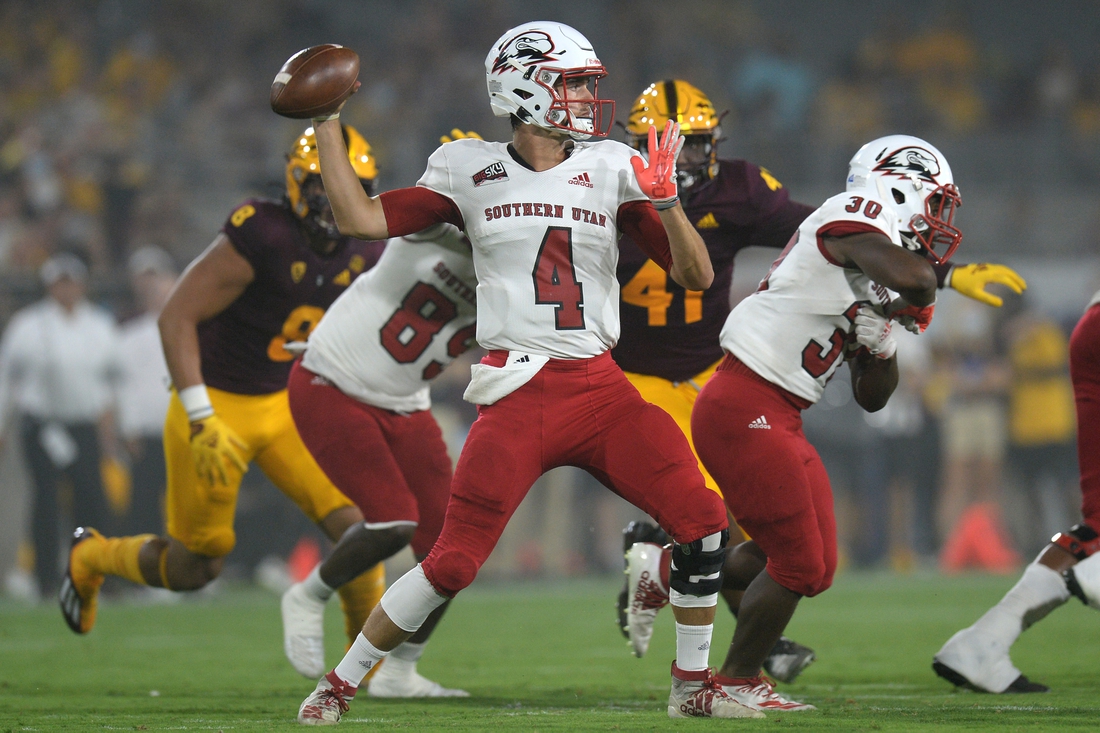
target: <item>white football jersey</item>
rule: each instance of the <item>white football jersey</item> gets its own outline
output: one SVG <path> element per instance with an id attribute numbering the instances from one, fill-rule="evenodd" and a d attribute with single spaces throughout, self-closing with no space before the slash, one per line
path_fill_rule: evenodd
<path id="1" fill-rule="evenodd" d="M 468 241 L 453 225 L 439 224 L 420 233 L 390 240 L 376 266 L 357 278 L 333 303 L 310 336 L 302 365 L 329 380 L 346 394 L 368 404 L 399 412 L 412 412 L 430 408 L 429 382 L 473 343 L 477 286 Z"/>
<path id="2" fill-rule="evenodd" d="M 767 380 L 811 402 L 816 402 L 843 359 L 846 339 L 853 328 L 853 319 L 860 304 L 887 305 L 892 298 L 888 289 L 875 283 L 856 267 L 844 267 L 832 261 L 822 243 L 825 238 L 878 230 L 900 247 L 901 242 L 895 216 L 883 215 L 884 203 L 857 190 L 832 197 L 806 219 L 759 286 L 757 291 L 739 303 L 728 316 L 720 337 L 722 347 Z"/>
<path id="3" fill-rule="evenodd" d="M 614 347 L 619 337 L 619 287 L 615 276 L 618 254 L 617 214 L 622 203 L 647 199 L 636 181 L 629 159 L 637 152 L 616 141 L 577 142 L 569 158 L 548 171 L 535 172 L 511 156 L 507 144 L 465 139 L 441 145 L 429 158 L 427 170 L 417 184 L 450 198 L 461 212 L 472 247 L 478 286 L 477 342 L 486 349 L 511 350 L 563 359 L 589 358 Z"/>

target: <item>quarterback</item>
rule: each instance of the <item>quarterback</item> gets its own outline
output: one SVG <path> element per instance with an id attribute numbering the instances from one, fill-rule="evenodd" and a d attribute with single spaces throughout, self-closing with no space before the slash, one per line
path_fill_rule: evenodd
<path id="1" fill-rule="evenodd" d="M 800 413 L 820 398 L 825 386 L 844 358 L 850 361 L 854 398 L 868 412 L 883 408 L 897 384 L 896 342 L 891 335 L 892 316 L 921 331 L 931 320 L 938 280 L 929 261 L 946 263 L 962 238 L 952 221 L 961 199 L 944 155 L 923 140 L 897 134 L 867 143 L 851 160 L 846 192 L 829 199 L 805 220 L 757 289 L 732 310 L 719 337 L 726 356 L 695 402 L 691 425 L 698 454 L 722 490 L 727 506 L 752 539 L 731 551 L 726 571 L 739 577 L 745 588 L 733 641 L 716 681 L 732 697 L 761 710 L 805 710 L 813 707 L 779 697 L 761 670 L 765 657 L 783 632 L 801 597 L 817 595 L 830 587 L 837 560 L 836 530 L 831 489 L 821 460 L 802 432 Z"/>
<path id="2" fill-rule="evenodd" d="M 298 138 L 286 165 L 286 195 L 283 201 L 252 199 L 235 208 L 208 249 L 189 266 L 174 289 L 158 321 L 173 389 L 164 432 L 167 473 L 167 536 L 145 535 L 107 539 L 91 527 L 77 528 L 59 598 L 66 623 L 77 633 L 87 633 L 94 626 L 98 592 L 105 575 L 116 575 L 136 583 L 180 591 L 200 589 L 216 577 L 235 543 L 233 524 L 239 484 L 248 465 L 252 461 L 334 541 L 363 518 L 358 509 L 326 477 L 299 437 L 291 416 L 286 387 L 294 357 L 284 346 L 306 338 L 330 305 L 359 275 L 375 264 L 385 243 L 378 241 L 360 241 L 341 235 L 335 226 L 318 171 L 319 161 L 311 128 Z M 384 588 L 384 571 L 381 566 L 341 589 L 347 627 L 353 639 Z M 354 128 L 337 126 L 335 133 L 347 143 L 347 161 L 357 186 L 371 188 L 377 167 L 368 144 Z"/>
<path id="3" fill-rule="evenodd" d="M 1100 610 L 1100 295 L 1094 294 L 1070 338 L 1070 368 L 1076 407 L 1078 430 L 1077 441 L 1083 522 L 1055 535 L 1050 543 L 1026 569 L 1020 579 L 1001 601 L 970 626 L 954 634 L 934 657 L 933 668 L 938 675 L 959 686 L 990 693 L 1046 692 L 1047 686 L 1030 680 L 1013 665 L 1008 652 L 1021 633 L 1074 596 L 1092 608 Z"/>
<path id="4" fill-rule="evenodd" d="M 457 464 L 442 532 L 425 560 L 391 586 L 348 653 L 299 707 L 299 721 L 308 724 L 337 723 L 364 674 L 421 627 L 432 612 L 471 583 L 525 494 L 540 475 L 559 465 L 581 466 L 664 525 L 674 537 L 671 604 L 677 620 L 677 649 L 667 710 L 670 717 L 762 717 L 761 712 L 739 704 L 713 683 L 707 661 L 729 525 L 720 498 L 707 489 L 686 440 L 668 414 L 642 400 L 608 353 L 619 337 L 617 266 L 619 232 L 627 232 L 677 283 L 694 290 L 706 290 L 714 276 L 704 244 L 684 214 L 676 194 L 675 161 L 682 140 L 675 124 L 669 124 L 658 144 L 655 129 L 648 136 L 649 164 L 623 143 L 590 138 L 607 135 L 615 104 L 599 97 L 598 82 L 606 73 L 587 39 L 575 29 L 557 23 L 534 22 L 510 30 L 490 49 L 484 69 L 493 113 L 510 118 L 514 133 L 509 144 L 466 139 L 446 144 L 433 153 L 418 186 L 369 197 L 359 188 L 343 153 L 337 120 L 316 121 L 325 181 L 341 231 L 370 238 L 406 235 L 442 221 L 464 230 L 470 240 L 477 279 L 477 342 L 490 352 L 474 369 L 465 397 L 480 408 Z"/>
<path id="5" fill-rule="evenodd" d="M 768 171 L 744 160 L 719 158 L 716 150 L 721 139 L 720 116 L 705 93 L 683 80 L 664 80 L 649 85 L 634 102 L 626 127 L 632 145 L 643 152 L 649 125 L 662 126 L 671 120 L 679 123 L 686 142 L 677 162 L 678 187 L 685 212 L 705 243 L 715 271 L 714 285 L 704 291 L 689 291 L 672 282 L 625 234 L 621 240 L 617 275 L 620 283 L 622 336 L 611 354 L 644 398 L 668 411 L 691 441 L 691 411 L 697 395 L 714 373 L 724 354 L 718 337 L 730 311 L 730 288 L 736 254 L 751 245 L 782 249 L 813 209 L 790 199 L 786 188 Z M 637 657 L 648 649 L 657 612 L 668 603 L 667 578 L 670 560 L 667 534 L 647 522 L 632 522 L 624 532 L 627 579 L 618 601 L 619 623 Z M 949 286 L 964 295 L 998 307 L 1002 299 L 984 289 L 990 283 L 1002 284 L 1019 293 L 1026 284 L 1015 272 L 1001 264 L 932 263 L 940 288 Z M 790 683 L 814 658 L 813 650 L 782 637 L 767 656 L 763 667 L 773 678 Z M 745 580 L 728 571 L 725 575 L 722 595 L 736 615 Z M 711 476 L 702 468 L 709 489 L 720 491 Z"/>
<path id="6" fill-rule="evenodd" d="M 333 304 L 311 336 L 303 359 L 292 368 L 288 387 L 291 412 L 302 439 L 327 476 L 360 508 L 365 520 L 346 532 L 329 556 L 302 582 L 291 587 L 282 598 L 285 650 L 295 669 L 315 678 L 325 673 L 323 650 L 323 604 L 335 590 L 410 544 L 417 561 L 424 560 L 439 534 L 450 492 L 452 468 L 442 433 L 430 411 L 429 383 L 474 341 L 476 283 L 468 240 L 453 225 L 442 223 L 420 233 L 390 240 L 376 266 L 357 280 Z M 465 696 L 465 691 L 446 688 L 419 675 L 414 668 L 445 605 L 439 607 L 411 639 L 397 647 L 371 679 L 367 694 L 376 697 L 420 697 Z"/>

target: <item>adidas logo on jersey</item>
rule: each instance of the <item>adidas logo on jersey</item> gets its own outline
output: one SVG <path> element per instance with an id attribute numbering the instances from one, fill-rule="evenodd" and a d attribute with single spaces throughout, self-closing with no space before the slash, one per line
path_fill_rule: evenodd
<path id="1" fill-rule="evenodd" d="M 591 183 L 588 172 L 585 172 L 572 178 L 568 182 L 569 184 L 582 186 L 590 188 L 594 188 L 594 184 Z"/>
<path id="2" fill-rule="evenodd" d="M 713 213 L 708 213 L 695 224 L 696 229 L 715 229 L 721 227 Z"/>
<path id="3" fill-rule="evenodd" d="M 760 417 L 754 420 L 748 424 L 748 428 L 753 429 L 771 429 L 771 425 L 766 420 L 765 416 L 761 415 Z"/>

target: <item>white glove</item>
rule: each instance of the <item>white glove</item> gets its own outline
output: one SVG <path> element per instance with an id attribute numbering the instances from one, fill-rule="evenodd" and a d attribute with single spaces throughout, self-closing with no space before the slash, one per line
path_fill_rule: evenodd
<path id="1" fill-rule="evenodd" d="M 888 317 L 879 314 L 872 308 L 868 306 L 861 306 L 854 319 L 854 332 L 857 343 L 864 347 L 872 354 L 881 359 L 888 359 L 894 356 L 897 347 L 895 338 L 891 335 L 892 322 Z"/>

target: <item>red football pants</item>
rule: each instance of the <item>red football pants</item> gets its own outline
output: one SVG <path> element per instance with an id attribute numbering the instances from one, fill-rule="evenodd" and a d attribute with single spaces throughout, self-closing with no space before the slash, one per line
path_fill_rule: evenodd
<path id="1" fill-rule="evenodd" d="M 441 529 L 449 496 L 452 468 L 440 428 L 429 410 L 403 415 L 365 404 L 341 392 L 336 386 L 305 368 L 297 361 L 292 368 L 288 384 L 289 403 L 294 422 L 303 441 L 319 465 L 335 486 L 358 506 L 368 524 L 384 524 L 392 522 L 414 522 L 417 527 L 410 544 L 416 557 L 423 557 L 431 548 Z"/>
<path id="2" fill-rule="evenodd" d="M 1078 429 L 1077 445 L 1080 471 L 1080 483 L 1082 495 L 1082 514 L 1087 524 L 1100 533 L 1100 304 L 1088 309 L 1075 328 L 1070 339 L 1070 368 L 1075 398 Z"/>
<path id="3" fill-rule="evenodd" d="M 732 356 L 728 356 L 698 396 L 692 414 L 692 433 L 697 453 L 720 487 L 730 512 L 768 557 L 766 570 L 777 583 L 790 590 L 810 597 L 830 587 L 837 564 L 837 541 L 832 491 L 826 471 L 817 453 L 802 432 L 801 411 L 810 403 L 761 378 Z"/>
<path id="4" fill-rule="evenodd" d="M 688 544 L 729 526 L 721 499 L 707 488 L 685 437 L 667 413 L 643 400 L 607 352 L 589 360 L 550 360 L 529 382 L 492 405 L 482 406 L 468 436 L 457 465 L 442 533 L 422 565 L 425 575 L 437 591 L 451 598 L 470 583 L 496 544 L 509 519 L 537 478 L 555 467 L 570 465 L 586 469 L 607 487 L 656 519 L 679 542 Z M 502 367 L 506 353 L 491 352 L 482 363 Z"/>

